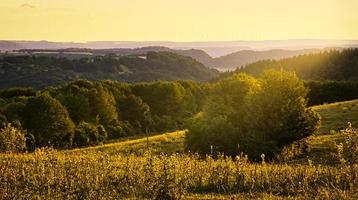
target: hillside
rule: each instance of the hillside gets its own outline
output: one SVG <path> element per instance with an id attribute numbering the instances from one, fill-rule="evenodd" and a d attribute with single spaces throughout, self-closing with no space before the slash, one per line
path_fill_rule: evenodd
<path id="1" fill-rule="evenodd" d="M 165 80 L 185 80 L 206 81 L 211 79 L 219 74 L 216 70 L 210 69 L 193 59 L 187 56 L 183 56 L 170 52 L 149 52 L 140 56 L 125 55 L 123 56 L 98 56 L 73 59 L 68 59 L 64 57 L 42 56 L 6 56 L 0 57 L 0 88 L 4 88 L 17 86 L 28 87 L 43 88 L 47 86 L 55 86 L 75 79 L 82 78 L 93 80 L 102 80 L 106 79 L 127 82 L 135 82 Z"/>
<path id="2" fill-rule="evenodd" d="M 310 147 L 310 151 L 304 156 L 297 160 L 302 163 L 302 162 L 307 163 L 308 158 L 309 159 L 316 163 L 332 164 L 337 162 L 337 156 L 336 158 L 337 149 L 336 145 L 344 141 L 345 138 L 338 132 L 348 127 L 348 122 L 350 122 L 354 128 L 358 126 L 358 100 L 350 101 L 340 102 L 323 105 L 313 107 L 314 110 L 321 114 L 322 122 L 321 127 L 318 134 L 308 138 L 308 142 Z"/>
<path id="3" fill-rule="evenodd" d="M 358 100 L 354 100 L 352 101 L 347 101 L 328 104 L 323 105 L 315 106 L 312 108 L 316 111 L 321 114 L 322 120 L 322 124 L 319 132 L 323 134 L 328 134 L 333 130 L 337 131 L 338 130 L 346 128 L 348 122 L 351 122 L 353 127 L 357 127 L 358 125 Z"/>
<path id="4" fill-rule="evenodd" d="M 217 69 L 223 71 L 236 69 L 238 67 L 261 60 L 270 59 L 280 59 L 311 53 L 317 53 L 321 51 L 320 49 L 285 50 L 282 49 L 262 51 L 247 50 L 243 50 L 219 57 L 212 57 L 204 51 L 199 49 L 174 49 L 162 46 L 146 46 L 148 47 L 132 48 L 121 48 L 99 49 L 77 48 L 53 49 L 21 49 L 16 51 L 16 52 L 34 55 L 49 55 L 59 57 L 75 58 L 111 55 L 125 56 L 134 55 L 144 55 L 150 52 L 171 52 L 179 55 L 188 56 L 194 59 L 208 67 Z"/>
<path id="5" fill-rule="evenodd" d="M 302 156 L 294 162 L 307 163 L 308 159 L 312 160 L 317 163 L 326 163 L 335 160 L 334 155 L 336 152 L 336 147 L 335 145 L 343 140 L 342 136 L 339 134 L 339 130 L 346 128 L 348 122 L 352 122 L 353 126 L 358 126 L 358 100 L 341 102 L 317 106 L 312 107 L 321 115 L 322 119 L 321 127 L 318 134 L 308 138 L 308 143 L 310 147 L 310 150 L 307 155 Z M 119 141 L 104 145 L 72 150 L 68 151 L 68 153 L 74 153 L 78 152 L 85 153 L 103 152 L 112 155 L 133 153 L 141 156 L 147 149 L 147 140 L 145 136 L 139 136 L 135 138 L 129 138 L 123 141 Z M 176 153 L 184 151 L 184 143 L 185 131 L 179 131 L 168 133 L 148 137 L 150 151 L 157 154 L 162 153 Z"/>
<path id="6" fill-rule="evenodd" d="M 124 140 L 102 145 L 100 146 L 90 147 L 72 150 L 68 151 L 70 153 L 74 153 L 79 152 L 83 153 L 100 152 L 106 153 L 110 155 L 125 154 L 129 154 L 133 153 L 139 155 L 141 155 L 148 150 L 153 153 L 159 154 L 162 153 L 169 153 L 167 154 L 182 152 L 184 151 L 184 143 L 185 131 L 177 131 L 173 132 L 157 135 L 149 136 L 147 142 L 147 138 L 145 135 L 128 138 Z"/>
<path id="7" fill-rule="evenodd" d="M 249 64 L 243 67 L 237 69 L 235 72 L 239 73 L 242 72 L 257 76 L 263 72 L 268 69 L 273 69 L 293 71 L 297 73 L 302 79 L 309 80 L 358 80 L 358 49 L 347 49 L 339 51 L 337 50 L 332 50 L 323 52 L 316 54 L 311 54 L 295 56 L 295 57 L 278 60 L 264 60 Z"/>
<path id="8" fill-rule="evenodd" d="M 274 49 L 276 50 L 258 51 L 248 50 L 244 50 L 233 53 L 220 57 L 214 58 L 209 62 L 202 62 L 210 67 L 223 71 L 229 70 L 233 70 L 244 65 L 251 63 L 256 62 L 260 60 L 274 59 L 276 60 L 300 55 L 312 53 L 317 53 L 321 51 L 320 49 L 314 49 L 292 50 L 288 50 Z"/>
<path id="9" fill-rule="evenodd" d="M 144 55 L 150 52 L 171 52 L 180 55 L 184 56 L 188 56 L 204 64 L 208 63 L 213 58 L 203 50 L 193 49 L 187 49 L 183 50 L 179 49 L 172 49 L 167 47 L 159 46 L 146 46 L 148 47 L 132 48 L 119 48 L 101 49 L 79 48 L 75 48 L 53 49 L 21 49 L 13 51 L 24 54 L 37 55 L 50 55 L 56 57 L 62 57 L 71 58 L 75 56 L 80 57 L 107 56 L 106 55 L 128 56 L 131 55 Z"/>

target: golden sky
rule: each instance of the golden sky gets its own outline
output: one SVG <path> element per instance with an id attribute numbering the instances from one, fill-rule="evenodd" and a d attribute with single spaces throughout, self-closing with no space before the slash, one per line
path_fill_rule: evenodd
<path id="1" fill-rule="evenodd" d="M 0 0 L 0 40 L 40 40 L 63 41 L 97 41 L 101 40 L 122 41 L 205 41 L 287 39 L 311 38 L 318 39 L 358 39 L 358 0 Z"/>

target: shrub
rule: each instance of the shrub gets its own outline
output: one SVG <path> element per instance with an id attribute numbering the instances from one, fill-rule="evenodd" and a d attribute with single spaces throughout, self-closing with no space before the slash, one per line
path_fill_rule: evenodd
<path id="1" fill-rule="evenodd" d="M 14 127 L 10 124 L 6 124 L 4 128 L 0 130 L 0 152 L 20 152 L 25 150 L 26 146 L 26 142 L 25 135 L 21 130 Z"/>
<path id="2" fill-rule="evenodd" d="M 95 125 L 90 123 L 82 122 L 76 127 L 73 143 L 78 147 L 82 147 L 94 144 L 97 144 L 104 141 L 107 137 L 107 133 L 105 129 L 102 125 Z"/>
<path id="3" fill-rule="evenodd" d="M 345 141 L 339 145 L 338 146 L 338 157 L 340 157 L 341 162 L 345 162 L 344 163 L 348 162 L 348 164 L 353 164 L 358 163 L 358 131 L 356 128 L 352 127 L 351 123 L 348 123 L 348 125 L 346 129 L 340 131 L 340 134 L 344 135 Z"/>

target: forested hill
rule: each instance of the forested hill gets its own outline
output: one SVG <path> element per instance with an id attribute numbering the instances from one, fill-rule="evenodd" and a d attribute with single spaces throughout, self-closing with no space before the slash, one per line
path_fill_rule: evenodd
<path id="1" fill-rule="evenodd" d="M 202 50 L 196 49 L 172 49 L 167 47 L 159 46 L 146 46 L 148 47 L 134 48 L 119 48 L 101 49 L 79 48 L 52 49 L 24 49 L 16 50 L 16 52 L 24 53 L 34 55 L 50 55 L 56 57 L 78 58 L 85 57 L 101 56 L 110 55 L 126 56 L 133 55 L 143 55 L 149 52 L 171 52 L 179 55 L 188 56 L 206 65 L 212 61 L 212 57 Z"/>
<path id="2" fill-rule="evenodd" d="M 358 80 L 358 49 L 346 49 L 341 51 L 333 50 L 315 54 L 302 55 L 284 59 L 280 60 L 265 60 L 256 62 L 237 69 L 235 72 L 229 73 L 222 76 L 226 76 L 235 73 L 244 72 L 256 76 L 260 74 L 264 71 L 268 69 L 280 69 L 294 71 L 302 78 L 306 80 Z"/>
<path id="3" fill-rule="evenodd" d="M 277 60 L 291 57 L 301 55 L 312 53 L 319 53 L 322 49 L 309 49 L 293 50 L 274 49 L 270 50 L 262 51 L 244 50 L 240 51 L 223 56 L 215 58 L 209 61 L 203 60 L 203 62 L 206 66 L 219 69 L 225 71 L 229 70 L 233 70 L 238 67 L 251 63 L 267 59 L 273 59 Z"/>
<path id="4" fill-rule="evenodd" d="M 40 56 L 6 56 L 0 57 L 0 88 L 15 87 L 13 86 L 43 88 L 47 86 L 62 84 L 69 81 L 82 78 L 93 80 L 100 80 L 107 79 L 128 82 L 154 81 L 157 80 L 184 80 L 207 81 L 219 75 L 217 71 L 206 67 L 192 58 L 168 52 L 149 52 L 142 56 L 99 56 L 75 59 L 68 59 L 64 57 Z"/>

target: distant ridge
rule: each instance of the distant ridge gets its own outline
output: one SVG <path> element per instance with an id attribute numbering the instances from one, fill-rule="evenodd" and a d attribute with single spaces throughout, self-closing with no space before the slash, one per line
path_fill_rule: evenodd
<path id="1" fill-rule="evenodd" d="M 334 47 L 341 47 L 345 48 L 350 47 L 358 47 L 358 40 L 335 40 L 313 39 L 295 39 L 291 40 L 272 40 L 250 41 L 219 41 L 197 42 L 181 42 L 159 41 L 96 41 L 79 43 L 81 42 L 61 42 L 39 41 L 12 41 L 0 40 L 0 51 L 24 49 L 53 49 L 76 48 L 104 49 L 117 48 L 138 48 L 150 46 L 161 46 L 173 49 L 199 49 L 204 51 L 213 57 L 219 57 L 242 50 L 249 50 L 262 51 L 274 49 L 292 50 L 321 48 Z"/>

